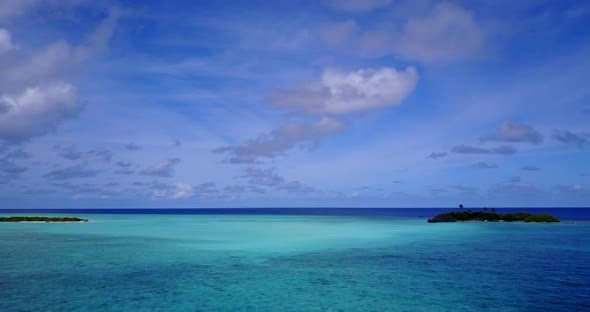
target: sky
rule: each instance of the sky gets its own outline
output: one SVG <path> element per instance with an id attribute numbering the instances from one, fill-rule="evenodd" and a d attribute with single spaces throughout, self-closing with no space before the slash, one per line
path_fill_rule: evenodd
<path id="1" fill-rule="evenodd" d="M 427 0 L 208 1 L 1 0 L 0 9 L 0 208 L 300 207 L 455 207 L 461 202 L 467 207 L 589 207 L 590 201 L 590 3 L 584 1 L 520 0 L 437 1 Z"/>

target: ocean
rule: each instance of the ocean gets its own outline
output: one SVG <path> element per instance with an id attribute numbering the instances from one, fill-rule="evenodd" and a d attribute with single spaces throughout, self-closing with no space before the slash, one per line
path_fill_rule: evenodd
<path id="1" fill-rule="evenodd" d="M 249 209 L 155 209 L 0 210 L 0 216 L 23 215 L 71 216 L 91 219 L 89 223 L 0 223 L 0 311 L 590 311 L 590 208 L 497 208 L 500 213 L 521 211 L 552 214 L 563 220 L 558 224 L 500 223 L 477 222 L 428 224 L 425 219 L 450 209 L 253 208 Z"/>

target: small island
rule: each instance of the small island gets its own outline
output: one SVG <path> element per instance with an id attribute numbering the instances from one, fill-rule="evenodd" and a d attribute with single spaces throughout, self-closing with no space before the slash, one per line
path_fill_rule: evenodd
<path id="1" fill-rule="evenodd" d="M 83 219 L 75 217 L 56 217 L 24 216 L 14 216 L 12 217 L 0 217 L 0 222 L 88 222 L 88 219 Z"/>
<path id="2" fill-rule="evenodd" d="M 543 214 L 535 215 L 528 213 L 518 212 L 520 213 L 499 214 L 492 208 L 489 212 L 487 208 L 483 208 L 482 211 L 473 211 L 470 209 L 463 211 L 463 205 L 459 205 L 460 211 L 452 212 L 441 214 L 427 220 L 428 223 L 451 222 L 476 221 L 499 222 L 524 222 L 547 223 L 561 222 L 559 219 L 549 214 Z"/>

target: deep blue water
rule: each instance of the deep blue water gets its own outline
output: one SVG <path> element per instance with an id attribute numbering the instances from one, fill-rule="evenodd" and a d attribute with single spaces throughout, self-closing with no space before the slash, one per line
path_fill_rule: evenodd
<path id="1" fill-rule="evenodd" d="M 18 210 L 18 214 L 55 214 L 88 218 L 93 222 L 61 224 L 39 223 L 0 223 L 0 311 L 387 311 L 590 311 L 590 234 L 589 209 L 515 209 L 535 213 L 549 212 L 566 221 L 558 224 L 495 223 L 486 222 L 427 224 L 426 218 L 449 209 L 329 209 L 174 210 Z M 2 209 L 0 215 L 15 215 Z M 498 213 L 514 210 L 498 209 Z"/>

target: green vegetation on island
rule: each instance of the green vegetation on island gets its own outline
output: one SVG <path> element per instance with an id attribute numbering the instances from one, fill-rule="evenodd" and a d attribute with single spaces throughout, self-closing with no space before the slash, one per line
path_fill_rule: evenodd
<path id="1" fill-rule="evenodd" d="M 0 222 L 86 222 L 89 220 L 73 217 L 49 217 L 31 216 L 33 217 L 27 216 L 15 216 L 11 217 L 0 217 Z"/>
<path id="2" fill-rule="evenodd" d="M 428 220 L 429 223 L 447 222 L 470 221 L 480 221 L 497 222 L 501 221 L 508 222 L 513 222 L 517 221 L 524 222 L 540 222 L 545 223 L 560 222 L 560 220 L 552 215 L 546 214 L 533 215 L 529 213 L 525 213 L 519 212 L 520 213 L 499 214 L 492 208 L 489 212 L 487 208 L 484 208 L 480 211 L 473 211 L 470 209 L 463 211 L 463 205 L 459 205 L 460 211 L 446 213 L 438 215 Z"/>

